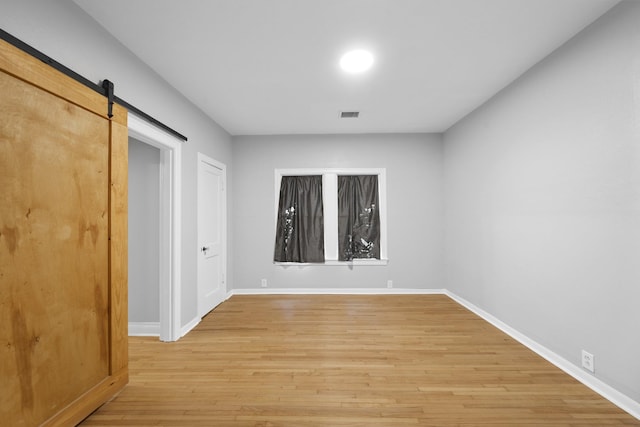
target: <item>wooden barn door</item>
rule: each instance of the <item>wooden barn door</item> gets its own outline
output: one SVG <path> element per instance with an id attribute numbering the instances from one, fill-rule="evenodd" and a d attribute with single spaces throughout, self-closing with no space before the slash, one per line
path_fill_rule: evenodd
<path id="1" fill-rule="evenodd" d="M 0 47 L 0 424 L 14 426 L 75 425 L 127 383 L 127 232 L 126 217 L 127 147 L 126 110 L 115 105 L 113 119 L 107 118 L 107 99 L 1 40 Z"/>

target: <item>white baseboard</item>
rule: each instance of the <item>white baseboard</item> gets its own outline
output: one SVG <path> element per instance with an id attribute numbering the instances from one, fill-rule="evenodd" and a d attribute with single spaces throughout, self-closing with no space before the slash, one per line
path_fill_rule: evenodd
<path id="1" fill-rule="evenodd" d="M 128 322 L 128 336 L 160 336 L 160 322 Z"/>
<path id="2" fill-rule="evenodd" d="M 391 288 L 248 288 L 244 289 L 233 289 L 228 292 L 228 297 L 235 295 L 273 295 L 296 294 L 308 295 L 329 294 L 358 295 L 393 295 L 400 294 L 404 295 L 419 294 L 445 294 L 445 289 L 413 289 Z"/>
<path id="3" fill-rule="evenodd" d="M 640 419 L 640 403 L 634 400 L 603 382 L 599 379 L 588 373 L 559 355 L 533 340 L 466 300 L 447 290 L 445 290 L 444 294 L 479 316 L 519 342 L 574 378 L 636 418 Z"/>
<path id="4" fill-rule="evenodd" d="M 201 318 L 197 316 L 188 323 L 182 327 L 180 337 L 183 337 L 200 323 L 201 319 Z"/>

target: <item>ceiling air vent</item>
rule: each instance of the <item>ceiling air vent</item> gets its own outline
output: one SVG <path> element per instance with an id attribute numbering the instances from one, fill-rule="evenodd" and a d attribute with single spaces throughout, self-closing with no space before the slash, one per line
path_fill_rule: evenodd
<path id="1" fill-rule="evenodd" d="M 357 111 L 342 111 L 340 115 L 341 118 L 358 118 L 359 116 L 359 112 Z"/>

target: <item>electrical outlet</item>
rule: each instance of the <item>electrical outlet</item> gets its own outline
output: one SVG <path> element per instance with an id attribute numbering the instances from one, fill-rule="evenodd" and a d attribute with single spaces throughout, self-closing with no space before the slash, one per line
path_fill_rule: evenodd
<path id="1" fill-rule="evenodd" d="M 267 286 L 267 279 L 261 279 L 261 287 L 266 288 Z"/>
<path id="2" fill-rule="evenodd" d="M 393 282 L 392 280 L 388 280 L 387 283 L 387 288 L 393 288 Z"/>
<path id="3" fill-rule="evenodd" d="M 593 373 L 595 372 L 594 359 L 594 355 L 593 355 L 588 352 L 584 350 L 582 350 L 582 367 L 587 370 Z"/>

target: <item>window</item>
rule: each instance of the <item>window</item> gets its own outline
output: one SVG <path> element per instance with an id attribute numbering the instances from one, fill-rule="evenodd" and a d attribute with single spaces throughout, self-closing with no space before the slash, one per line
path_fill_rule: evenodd
<path id="1" fill-rule="evenodd" d="M 338 179 L 338 235 L 339 245 L 338 260 L 343 261 L 350 261 L 354 259 L 380 259 L 380 233 L 379 212 L 378 175 L 340 175 Z"/>
<path id="2" fill-rule="evenodd" d="M 386 221 L 386 169 L 360 169 L 276 169 L 275 176 L 276 239 L 273 262 L 280 263 L 339 265 L 349 264 L 382 265 L 387 264 Z"/>
<path id="3" fill-rule="evenodd" d="M 324 251 L 324 231 L 323 212 L 322 175 L 307 175 L 305 176 L 282 176 L 278 204 L 278 218 L 276 232 L 276 240 L 274 254 L 274 261 L 283 262 L 324 262 L 325 258 Z"/>

